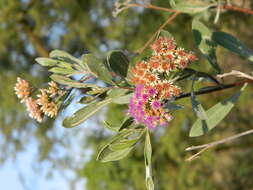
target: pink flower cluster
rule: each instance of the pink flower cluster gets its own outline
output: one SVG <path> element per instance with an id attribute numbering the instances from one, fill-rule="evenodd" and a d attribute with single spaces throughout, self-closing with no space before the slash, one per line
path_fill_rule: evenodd
<path id="1" fill-rule="evenodd" d="M 154 53 L 147 60 L 139 62 L 132 69 L 132 75 L 131 82 L 136 86 L 133 97 L 130 101 L 129 108 L 129 114 L 134 118 L 136 123 L 140 123 L 145 125 L 150 128 L 154 128 L 157 126 L 166 126 L 173 117 L 163 109 L 163 103 L 167 100 L 179 95 L 181 91 L 179 87 L 173 84 L 173 80 L 171 77 L 171 72 L 177 70 L 186 68 L 190 62 L 197 60 L 195 56 L 192 52 L 187 52 L 183 49 L 177 47 L 175 42 L 173 39 L 165 37 L 160 37 L 150 46 Z"/>
<path id="2" fill-rule="evenodd" d="M 133 98 L 131 98 L 129 105 L 129 114 L 134 118 L 136 123 L 142 123 L 151 129 L 152 129 L 159 125 L 160 126 L 166 126 L 168 123 L 172 118 L 171 114 L 166 113 L 162 106 L 161 102 L 156 98 L 157 94 L 158 93 L 156 89 L 152 87 L 145 87 L 145 86 L 141 84 L 136 86 Z"/>

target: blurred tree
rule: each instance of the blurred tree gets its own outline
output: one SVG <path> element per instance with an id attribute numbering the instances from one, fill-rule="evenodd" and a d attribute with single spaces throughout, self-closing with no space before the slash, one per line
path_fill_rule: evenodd
<path id="1" fill-rule="evenodd" d="M 34 64 L 34 59 L 39 56 L 47 56 L 49 51 L 53 49 L 62 49 L 78 57 L 85 52 L 90 51 L 103 57 L 105 52 L 111 49 L 122 49 L 132 52 L 141 47 L 157 29 L 169 17 L 168 13 L 145 9 L 130 9 L 122 13 L 116 18 L 112 17 L 113 1 L 88 0 L 64 1 L 43 0 L 39 1 L 33 0 L 0 0 L 0 81 L 0 127 L 1 141 L 0 146 L 1 152 L 0 159 L 2 164 L 9 158 L 15 158 L 18 152 L 23 151 L 32 139 L 38 144 L 38 162 L 48 160 L 51 164 L 52 168 L 77 170 L 78 164 L 74 164 L 68 152 L 71 140 L 73 146 L 90 147 L 95 150 L 88 162 L 79 170 L 80 176 L 87 178 L 87 189 L 108 189 L 112 190 L 125 189 L 145 189 L 144 178 L 144 170 L 141 146 L 127 158 L 119 162 L 104 164 L 98 163 L 95 159 L 98 149 L 97 145 L 102 144 L 110 134 L 103 130 L 99 131 L 95 129 L 88 133 L 80 128 L 76 129 L 74 133 L 65 132 L 60 133 L 53 120 L 48 120 L 42 124 L 35 124 L 28 119 L 23 107 L 18 103 L 13 90 L 16 77 L 20 75 L 36 84 L 48 81 L 48 74 L 39 66 Z M 252 138 L 248 137 L 240 141 L 240 143 L 232 146 L 223 145 L 216 149 L 211 150 L 202 155 L 201 159 L 189 163 L 184 161 L 186 157 L 184 150 L 187 146 L 219 139 L 223 136 L 227 136 L 246 129 L 250 127 L 252 111 L 250 99 L 252 95 L 245 93 L 241 99 L 239 107 L 234 110 L 225 121 L 220 124 L 220 134 L 214 133 L 210 136 L 193 139 L 188 138 L 189 125 L 194 121 L 194 115 L 188 115 L 190 106 L 181 111 L 175 112 L 175 118 L 168 129 L 160 129 L 154 132 L 152 140 L 154 152 L 153 160 L 155 181 L 159 189 L 249 189 L 253 187 L 251 176 L 253 158 L 248 147 L 253 146 Z M 245 15 L 241 13 L 227 12 L 221 15 L 219 23 L 215 26 L 211 23 L 215 14 L 206 15 L 206 22 L 218 30 L 227 31 L 234 34 L 248 45 L 252 45 L 253 35 L 250 28 L 253 24 L 252 16 Z M 191 17 L 181 14 L 173 23 L 166 28 L 174 35 L 179 44 L 188 49 L 194 49 L 194 43 L 191 35 Z M 249 68 L 238 56 L 232 55 L 224 50 L 218 50 L 219 61 L 225 72 L 235 68 L 243 71 Z M 111 123 L 118 124 L 121 120 L 126 108 L 122 106 L 110 105 L 106 117 Z M 232 93 L 231 89 L 222 95 L 215 93 L 199 97 L 200 101 L 205 103 L 204 107 L 208 107 Z M 249 0 L 232 2 L 253 9 L 253 3 Z M 209 71 L 209 67 L 203 67 L 202 63 L 192 67 L 201 70 Z M 153 2 L 161 6 L 167 6 L 169 1 L 163 0 Z M 79 141 L 74 135 L 78 131 L 86 140 Z M 61 149 L 65 150 L 63 156 L 56 156 Z M 189 100 L 180 100 L 189 106 Z M 248 91 L 253 90 L 250 86 Z M 200 62 L 204 61 L 200 58 Z"/>

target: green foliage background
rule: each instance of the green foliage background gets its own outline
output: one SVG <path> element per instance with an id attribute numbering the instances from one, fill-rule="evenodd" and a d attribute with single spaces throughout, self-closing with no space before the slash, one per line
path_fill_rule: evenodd
<path id="1" fill-rule="evenodd" d="M 90 190 L 107 189 L 113 190 L 126 189 L 145 190 L 142 144 L 136 150 L 123 160 L 118 162 L 104 163 L 97 162 L 95 158 L 99 149 L 110 135 L 102 126 L 101 117 L 97 117 L 92 121 L 100 125 L 100 129 L 91 129 L 88 124 L 74 130 L 86 135 L 80 142 L 74 135 L 67 135 L 64 139 L 56 135 L 59 129 L 53 120 L 48 120 L 40 125 L 31 121 L 28 117 L 22 105 L 18 101 L 14 94 L 13 87 L 18 75 L 38 85 L 49 80 L 47 71 L 35 63 L 34 59 L 39 56 L 47 56 L 49 51 L 53 49 L 62 49 L 78 57 L 85 52 L 89 51 L 101 56 L 105 56 L 105 52 L 114 49 L 120 49 L 132 52 L 141 47 L 157 29 L 168 17 L 169 13 L 146 9 L 130 9 L 122 13 L 116 18 L 112 18 L 113 0 L 57 1 L 50 0 L 34 1 L 0 0 L 0 7 L 0 90 L 0 131 L 2 142 L 0 146 L 1 151 L 0 160 L 2 165 L 6 160 L 17 157 L 18 153 L 23 151 L 33 138 L 38 145 L 38 159 L 35 161 L 39 164 L 46 160 L 52 163 L 52 170 L 58 160 L 65 161 L 66 165 L 60 164 L 59 170 L 71 169 L 81 178 L 87 179 L 86 188 Z M 178 102 L 186 107 L 185 109 L 174 113 L 174 118 L 169 127 L 159 129 L 152 134 L 154 180 L 157 188 L 162 190 L 173 189 L 209 190 L 218 189 L 226 190 L 253 189 L 252 177 L 253 173 L 253 156 L 252 152 L 253 138 L 249 136 L 238 140 L 234 143 L 220 146 L 205 153 L 197 160 L 190 162 L 183 161 L 191 154 L 186 154 L 184 149 L 189 146 L 217 140 L 251 128 L 252 124 L 253 104 L 251 100 L 252 96 L 252 86 L 249 86 L 240 98 L 239 103 L 222 123 L 208 135 L 196 138 L 188 138 L 189 128 L 196 118 L 192 112 L 189 99 L 183 99 Z M 218 24 L 213 24 L 215 13 L 210 12 L 205 15 L 205 24 L 214 30 L 229 32 L 253 49 L 253 16 L 235 12 L 228 11 L 222 13 Z M 165 28 L 173 35 L 180 46 L 197 52 L 191 31 L 191 17 L 187 15 L 180 15 L 174 22 Z M 238 56 L 223 49 L 218 49 L 217 57 L 224 73 L 236 69 L 246 72 L 252 71 L 252 66 Z M 69 164 L 74 161 L 65 154 L 61 157 L 52 156 L 60 147 L 69 152 L 69 141 L 73 142 L 74 146 L 81 146 L 84 153 L 87 148 L 92 150 L 92 157 L 85 157 L 88 161 L 81 163 L 82 167 Z M 208 108 L 233 93 L 234 89 L 205 95 L 198 97 L 204 107 Z M 120 123 L 127 107 L 116 105 L 110 105 L 104 113 L 107 121 L 114 124 Z M 199 61 L 191 66 L 200 71 L 210 71 L 210 67 L 204 58 L 199 57 Z M 253 3 L 249 0 L 233 2 L 239 5 L 253 10 Z M 169 6 L 167 0 L 161 0 L 152 2 L 163 7 Z M 226 82 L 232 82 L 233 78 L 228 78 Z M 187 86 L 186 91 L 190 89 L 190 85 Z"/>

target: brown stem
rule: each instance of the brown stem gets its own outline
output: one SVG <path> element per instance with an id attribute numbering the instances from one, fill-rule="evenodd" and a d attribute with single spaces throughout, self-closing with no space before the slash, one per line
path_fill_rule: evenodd
<path id="1" fill-rule="evenodd" d="M 223 9 L 228 10 L 240 12 L 243 12 L 244 13 L 253 15 L 253 11 L 249 9 L 239 7 L 226 5 L 223 7 Z"/>
<path id="2" fill-rule="evenodd" d="M 159 28 L 150 38 L 144 45 L 144 46 L 136 51 L 136 53 L 137 53 L 141 54 L 154 39 L 164 27 L 170 23 L 176 18 L 179 13 L 180 15 L 180 12 L 175 12 L 175 13 L 169 16 L 168 18 Z"/>
<path id="3" fill-rule="evenodd" d="M 177 12 L 177 10 L 167 8 L 154 5 L 150 4 L 144 4 L 132 3 L 127 5 L 128 8 L 135 7 L 140 7 L 144 8 L 157 10 L 169 12 Z M 224 5 L 222 8 L 226 10 L 234 11 L 239 12 L 240 12 L 253 15 L 253 11 L 249 9 L 239 7 L 230 5 Z M 218 6 L 217 7 L 218 9 Z"/>
<path id="4" fill-rule="evenodd" d="M 190 151 L 198 149 L 203 149 L 201 150 L 192 156 L 185 160 L 187 161 L 191 161 L 196 158 L 203 152 L 209 148 L 210 148 L 217 145 L 229 142 L 230 141 L 232 141 L 236 139 L 253 133 L 253 129 L 249 130 L 248 130 L 244 132 L 237 134 L 233 136 L 228 137 L 221 140 L 216 141 L 209 143 L 201 145 L 193 146 L 186 148 L 185 151 Z"/>

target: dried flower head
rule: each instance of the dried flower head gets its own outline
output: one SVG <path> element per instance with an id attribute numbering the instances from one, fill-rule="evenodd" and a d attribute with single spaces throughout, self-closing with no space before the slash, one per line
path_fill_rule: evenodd
<path id="1" fill-rule="evenodd" d="M 48 94 L 48 93 L 47 89 L 40 89 L 40 91 L 41 93 L 37 95 L 38 97 L 37 101 L 38 105 L 42 106 L 40 108 L 42 112 L 46 115 L 50 117 L 55 117 L 57 115 L 58 111 L 58 107 L 55 102 L 53 102 Z"/>
<path id="2" fill-rule="evenodd" d="M 17 79 L 17 83 L 15 85 L 14 89 L 16 94 L 19 99 L 21 99 L 21 102 L 23 102 L 29 97 L 31 92 L 31 88 L 28 82 L 27 81 L 22 79 L 18 77 Z"/>
<path id="3" fill-rule="evenodd" d="M 45 105 L 44 104 L 41 108 L 42 111 L 43 109 L 44 114 L 52 118 L 56 116 L 58 112 L 58 107 L 55 102 L 50 102 L 49 104 Z"/>
<path id="4" fill-rule="evenodd" d="M 47 92 L 51 98 L 52 97 L 53 97 L 57 95 L 59 91 L 59 87 L 58 87 L 57 83 L 56 83 L 53 81 L 52 81 L 48 83 L 49 87 L 47 91 Z"/>
<path id="5" fill-rule="evenodd" d="M 26 99 L 25 102 L 26 107 L 30 117 L 38 121 L 38 122 L 42 122 L 43 118 L 43 114 L 41 110 L 39 105 L 37 104 L 36 100 L 30 97 Z"/>

